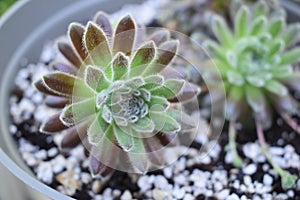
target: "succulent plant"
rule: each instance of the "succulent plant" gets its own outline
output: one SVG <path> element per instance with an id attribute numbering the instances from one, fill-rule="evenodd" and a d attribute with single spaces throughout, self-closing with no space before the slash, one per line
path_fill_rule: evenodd
<path id="1" fill-rule="evenodd" d="M 293 44 L 299 39 L 298 34 L 300 29 L 298 23 L 286 25 L 284 15 L 274 15 L 264 1 L 259 1 L 251 7 L 244 5 L 239 9 L 233 21 L 233 30 L 231 30 L 222 17 L 214 16 L 212 28 L 214 33 L 219 42 L 209 41 L 205 44 L 223 79 L 226 93 L 226 118 L 230 121 L 229 136 L 229 147 L 233 152 L 235 156 L 233 163 L 237 166 L 242 166 L 242 161 L 237 152 L 235 141 L 236 134 L 235 125 L 236 122 L 242 122 L 242 117 L 247 124 L 254 119 L 256 126 L 259 141 L 268 160 L 273 166 L 275 170 L 282 178 L 282 184 L 283 188 L 288 188 L 294 185 L 296 177 L 281 169 L 277 165 L 272 159 L 267 150 L 263 130 L 269 128 L 272 124 L 272 115 L 275 110 L 294 130 L 299 131 L 297 124 L 292 120 L 292 116 L 298 113 L 298 103 L 289 91 L 293 90 L 300 91 L 300 73 L 294 70 L 293 66 L 300 58 L 300 47 L 294 47 Z M 252 115 L 248 115 L 249 111 Z"/>
<path id="2" fill-rule="evenodd" d="M 180 102 L 193 98 L 199 93 L 198 87 L 184 80 L 184 76 L 169 65 L 176 55 L 179 43 L 177 40 L 171 40 L 169 31 L 159 30 L 148 36 L 138 26 L 129 14 L 124 17 L 113 27 L 105 13 L 99 11 L 93 21 L 88 22 L 86 26 L 76 23 L 70 23 L 68 34 L 70 42 L 58 42 L 58 49 L 70 63 L 57 62 L 53 64 L 55 72 L 45 75 L 35 83 L 36 88 L 47 95 L 46 103 L 48 106 L 62 109 L 59 113 L 49 118 L 41 127 L 41 132 L 47 133 L 66 132 L 61 144 L 61 148 L 71 148 L 82 142 L 89 153 L 91 174 L 99 174 L 104 177 L 111 173 L 114 168 L 121 169 L 120 165 L 124 165 L 124 169 L 132 167 L 134 172 L 146 173 L 151 165 L 160 166 L 165 163 L 159 150 L 171 143 L 176 133 L 194 128 L 193 120 L 186 114 L 180 112 Z"/>

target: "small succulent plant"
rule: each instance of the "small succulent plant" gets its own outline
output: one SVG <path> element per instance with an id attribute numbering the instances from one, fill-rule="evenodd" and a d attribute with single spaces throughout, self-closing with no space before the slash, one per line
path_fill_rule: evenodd
<path id="1" fill-rule="evenodd" d="M 169 31 L 157 31 L 148 37 L 138 26 L 129 14 L 124 17 L 113 27 L 105 13 L 99 12 L 86 26 L 76 23 L 70 23 L 68 34 L 70 42 L 58 42 L 58 49 L 70 63 L 54 63 L 53 66 L 57 71 L 44 76 L 35 83 L 36 88 L 47 95 L 46 104 L 51 107 L 62 108 L 60 112 L 48 119 L 41 127 L 41 132 L 48 133 L 60 132 L 64 130 L 65 134 L 61 144 L 62 148 L 71 148 L 82 142 L 89 153 L 91 171 L 94 175 L 99 174 L 104 177 L 111 173 L 114 168 L 121 169 L 120 165 L 133 168 L 135 172 L 146 173 L 151 164 L 159 167 L 165 163 L 159 150 L 170 144 L 176 133 L 194 128 L 194 124 L 190 117 L 179 110 L 181 104 L 175 104 L 190 99 L 199 93 L 198 87 L 191 84 L 183 79 L 184 77 L 169 65 L 174 58 L 178 49 L 179 41 L 170 39 Z"/>
<path id="2" fill-rule="evenodd" d="M 235 141 L 236 134 L 235 125 L 236 122 L 244 122 L 248 123 L 254 119 L 259 141 L 262 146 L 262 150 L 270 163 L 281 177 L 283 188 L 288 188 L 293 186 L 297 178 L 280 168 L 272 159 L 268 152 L 264 137 L 263 130 L 269 128 L 272 124 L 272 115 L 275 110 L 292 128 L 299 132 L 297 124 L 292 120 L 292 116 L 298 113 L 298 103 L 291 95 L 290 90 L 300 91 L 300 73 L 294 70 L 293 66 L 300 58 L 300 47 L 293 47 L 294 42 L 298 39 L 299 27 L 298 23 L 286 25 L 284 15 L 273 15 L 266 3 L 264 1 L 260 1 L 251 6 L 242 5 L 234 17 L 233 32 L 222 17 L 216 16 L 213 20 L 212 28 L 215 35 L 219 42 L 209 41 L 205 44 L 223 79 L 226 93 L 226 118 L 230 121 L 229 136 L 229 147 L 233 152 L 235 156 L 233 163 L 237 166 L 242 166 L 242 161 L 237 152 Z M 248 115 L 249 111 L 252 115 Z"/>

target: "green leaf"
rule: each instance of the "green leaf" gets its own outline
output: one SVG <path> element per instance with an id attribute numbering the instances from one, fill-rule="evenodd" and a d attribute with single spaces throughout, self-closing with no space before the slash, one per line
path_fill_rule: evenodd
<path id="1" fill-rule="evenodd" d="M 286 96 L 288 94 L 288 90 L 287 89 L 284 85 L 279 82 L 275 80 L 271 80 L 266 83 L 265 88 L 269 91 L 279 96 Z"/>
<path id="2" fill-rule="evenodd" d="M 267 18 L 265 16 L 261 16 L 257 18 L 256 18 L 251 25 L 250 30 L 250 35 L 254 35 L 252 36 L 260 34 L 264 29 L 265 31 L 265 28 L 267 24 Z"/>
<path id="3" fill-rule="evenodd" d="M 142 140 L 143 139 L 134 137 L 134 147 L 128 155 L 131 162 L 137 169 L 139 172 L 144 174 L 148 171 L 149 167 L 149 161 L 148 159 L 146 150 Z"/>
<path id="4" fill-rule="evenodd" d="M 296 47 L 298 48 L 295 48 L 282 54 L 281 57 L 281 65 L 292 64 L 296 62 L 300 59 L 300 47 Z"/>
<path id="5" fill-rule="evenodd" d="M 169 115 L 160 111 L 158 112 L 150 111 L 152 112 L 149 112 L 150 117 L 154 123 L 155 125 L 155 130 L 168 134 L 174 134 L 180 131 L 181 129 L 181 125 L 173 118 Z"/>
<path id="6" fill-rule="evenodd" d="M 156 88 L 155 88 L 152 90 L 150 90 L 152 95 L 154 95 L 164 97 L 167 99 L 171 98 L 175 96 L 180 92 L 184 85 L 185 81 L 184 80 L 172 79 L 168 79 L 170 80 L 166 80 L 164 85 L 160 87 Z"/>
<path id="7" fill-rule="evenodd" d="M 228 97 L 226 103 L 226 118 L 231 120 L 233 119 L 237 119 L 241 113 L 241 101 L 243 101 L 244 93 L 244 88 L 242 87 L 232 86 L 230 89 Z"/>
<path id="8" fill-rule="evenodd" d="M 65 107 L 62 112 L 60 116 L 60 120 L 67 126 L 70 126 L 75 125 L 85 120 L 89 117 L 93 115 L 97 112 L 95 108 L 95 100 L 94 98 L 90 98 L 82 101 L 71 104 Z"/>
<path id="9" fill-rule="evenodd" d="M 282 65 L 284 66 L 279 66 L 271 69 L 272 76 L 275 78 L 284 78 L 292 74 L 293 72 L 293 67 L 290 65 Z"/>
<path id="10" fill-rule="evenodd" d="M 145 83 L 145 82 L 143 78 L 141 77 L 135 77 L 130 79 L 126 82 L 126 84 L 127 86 L 133 89 L 136 89 L 146 84 Z"/>
<path id="11" fill-rule="evenodd" d="M 151 94 L 148 90 L 141 88 L 143 89 L 138 90 L 141 92 L 141 95 L 145 101 L 149 102 L 151 99 Z"/>
<path id="12" fill-rule="evenodd" d="M 97 145 L 102 139 L 105 135 L 106 130 L 110 127 L 109 126 L 103 119 L 100 115 L 97 115 L 97 116 L 90 126 L 89 127 L 87 131 L 88 139 L 89 143 L 93 145 Z"/>
<path id="13" fill-rule="evenodd" d="M 216 42 L 209 40 L 208 40 L 204 42 L 204 47 L 207 48 L 208 52 L 210 52 L 212 55 L 211 56 L 215 57 L 221 60 L 226 62 L 227 60 L 225 52 L 221 47 L 221 46 L 216 43 Z"/>
<path id="14" fill-rule="evenodd" d="M 146 84 L 141 87 L 147 90 L 153 90 L 155 88 L 162 86 L 164 83 L 164 77 L 160 75 L 156 74 L 158 75 L 151 75 L 144 78 L 145 83 Z"/>
<path id="15" fill-rule="evenodd" d="M 256 87 L 263 87 L 265 84 L 265 79 L 257 75 L 252 75 L 254 76 L 249 75 L 251 76 L 247 76 L 246 79 L 248 83 Z"/>
<path id="16" fill-rule="evenodd" d="M 101 67 L 102 67 L 104 71 L 109 64 L 112 58 L 108 41 L 106 35 L 103 31 L 103 30 L 99 28 L 96 24 L 92 22 L 88 22 L 88 24 L 86 30 L 84 39 L 84 43 L 93 61 L 96 66 Z"/>
<path id="17" fill-rule="evenodd" d="M 149 105 L 149 110 L 152 111 L 165 111 L 169 108 L 170 104 L 168 100 L 165 98 L 158 96 L 153 96 L 152 94 L 151 99 L 148 105 Z"/>
<path id="18" fill-rule="evenodd" d="M 173 109 L 169 109 L 166 111 L 167 115 L 168 115 L 175 119 L 180 125 L 180 131 L 183 132 L 191 131 L 191 129 L 193 129 L 197 127 L 197 125 L 195 121 L 192 117 L 188 115 L 183 111 L 181 111 Z"/>
<path id="19" fill-rule="evenodd" d="M 102 70 L 96 67 L 91 66 L 87 66 L 87 67 L 85 70 L 84 77 L 84 81 L 87 86 L 88 86 L 93 90 L 97 92 L 99 92 L 109 87 L 110 83 L 111 82 L 107 79 Z"/>
<path id="20" fill-rule="evenodd" d="M 118 52 L 113 59 L 112 63 L 113 73 L 114 80 L 116 80 L 127 79 L 127 78 L 129 75 L 129 61 L 127 57 L 122 52 Z"/>
<path id="21" fill-rule="evenodd" d="M 293 188 L 297 187 L 296 186 L 296 182 L 298 178 L 298 177 L 289 173 L 288 171 L 282 170 L 280 174 L 281 178 L 281 184 L 283 189 L 286 190 Z"/>
<path id="22" fill-rule="evenodd" d="M 245 92 L 246 94 L 246 98 L 248 103 L 254 112 L 259 112 L 263 110 L 264 110 L 265 101 L 265 97 L 261 89 L 248 85 L 247 84 Z"/>
<path id="23" fill-rule="evenodd" d="M 136 123 L 131 124 L 131 126 L 136 132 L 145 133 L 151 133 L 153 132 L 155 127 L 152 120 L 151 119 L 147 117 L 145 117 L 138 119 Z"/>
<path id="24" fill-rule="evenodd" d="M 127 133 L 125 129 L 122 128 L 124 127 L 120 127 L 117 125 L 115 125 L 113 126 L 114 134 L 119 145 L 124 151 L 128 152 L 132 150 L 134 146 L 134 140 L 130 133 Z"/>
<path id="25" fill-rule="evenodd" d="M 234 23 L 235 29 L 235 35 L 238 39 L 239 38 L 243 37 L 248 34 L 249 16 L 249 10 L 246 6 L 242 6 L 239 10 L 235 18 L 235 25 Z"/>
<path id="26" fill-rule="evenodd" d="M 109 106 L 105 105 L 103 106 L 102 115 L 101 115 L 104 120 L 108 123 L 111 124 L 113 120 L 113 115 L 111 111 L 108 107 Z"/>
<path id="27" fill-rule="evenodd" d="M 292 43 L 296 41 L 295 40 L 299 39 L 300 25 L 299 23 L 293 23 L 295 24 L 288 25 L 287 29 L 282 33 L 281 37 L 284 41 L 286 46 L 287 47 L 292 44 Z"/>
<path id="28" fill-rule="evenodd" d="M 130 77 L 134 77 L 135 76 L 143 73 L 154 58 L 156 53 L 156 46 L 154 42 L 152 41 L 146 43 L 137 50 L 130 64 Z"/>
<path id="29" fill-rule="evenodd" d="M 272 38 L 276 38 L 281 32 L 283 27 L 284 21 L 284 19 L 282 18 L 277 18 L 273 20 L 272 20 L 269 25 L 269 32 L 272 36 Z"/>
<path id="30" fill-rule="evenodd" d="M 238 72 L 236 71 L 231 70 L 227 71 L 227 78 L 228 82 L 234 85 L 238 86 L 242 86 L 244 83 L 244 79 L 242 75 Z"/>
<path id="31" fill-rule="evenodd" d="M 253 18 L 256 19 L 258 17 L 263 15 L 264 16 L 268 16 L 269 12 L 269 7 L 264 0 L 262 0 L 258 1 L 257 3 L 255 3 L 253 11 Z"/>
<path id="32" fill-rule="evenodd" d="M 230 30 L 224 20 L 224 19 L 218 16 L 217 16 L 213 18 L 213 20 L 212 29 L 216 37 L 217 37 L 221 44 L 225 46 L 226 47 L 231 47 L 234 41 L 233 40 L 232 32 Z"/>
<path id="33" fill-rule="evenodd" d="M 274 41 L 273 41 L 270 46 L 269 51 L 269 55 L 268 57 L 270 58 L 274 56 L 278 56 L 276 55 L 278 54 L 283 50 L 285 45 L 283 40 L 278 39 Z"/>

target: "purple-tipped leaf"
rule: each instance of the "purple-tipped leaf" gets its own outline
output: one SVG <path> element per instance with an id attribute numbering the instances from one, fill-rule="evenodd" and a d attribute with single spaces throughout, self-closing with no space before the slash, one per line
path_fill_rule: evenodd
<path id="1" fill-rule="evenodd" d="M 193 84 L 186 82 L 185 83 L 182 89 L 176 96 L 171 99 L 168 100 L 171 102 L 181 102 L 189 100 L 195 97 L 200 94 L 201 90 L 200 87 L 197 86 Z"/>
<path id="2" fill-rule="evenodd" d="M 101 69 L 92 66 L 88 66 L 85 70 L 84 76 L 84 80 L 85 84 L 89 86 L 93 91 L 98 91 L 96 92 L 102 91 L 102 90 L 107 88 L 110 84 L 110 82 L 106 77 L 104 73 Z"/>
<path id="3" fill-rule="evenodd" d="M 71 74 L 76 75 L 78 69 L 72 66 L 68 65 L 64 63 L 56 62 L 58 63 L 53 63 L 52 65 L 54 70 L 56 70 L 67 73 Z"/>
<path id="4" fill-rule="evenodd" d="M 71 45 L 70 45 L 67 43 L 63 42 L 59 42 L 58 44 L 58 48 L 59 50 L 66 59 L 72 64 L 76 67 L 79 68 L 82 64 L 82 62 L 75 52 Z"/>
<path id="5" fill-rule="evenodd" d="M 64 108 L 66 105 L 70 104 L 71 100 L 69 98 L 54 96 L 47 96 L 45 100 L 45 104 L 50 107 L 55 108 Z"/>
<path id="6" fill-rule="evenodd" d="M 148 75 L 155 74 L 160 72 L 173 60 L 177 53 L 177 50 L 179 45 L 179 41 L 175 40 L 171 40 L 173 41 L 168 41 L 164 43 L 157 48 L 157 55 L 154 62 L 149 66 L 147 68 L 143 75 Z"/>
<path id="7" fill-rule="evenodd" d="M 105 13 L 101 11 L 99 12 L 95 15 L 94 21 L 105 33 L 108 38 L 110 38 L 112 35 L 112 28 L 111 24 L 109 20 L 109 16 Z"/>
<path id="8" fill-rule="evenodd" d="M 86 137 L 87 127 L 88 127 L 88 123 L 84 122 L 80 124 L 79 124 L 76 126 L 74 126 L 66 130 L 65 129 L 65 134 L 62 141 L 60 145 L 62 149 L 68 149 L 73 148 L 80 144 Z"/>
<path id="9" fill-rule="evenodd" d="M 134 55 L 130 65 L 131 69 L 130 70 L 130 77 L 134 77 L 134 76 L 142 74 L 146 69 L 150 62 L 154 59 L 156 51 L 156 47 L 154 42 L 152 41 L 150 41 L 139 48 Z"/>
<path id="10" fill-rule="evenodd" d="M 132 50 L 135 38 L 136 26 L 134 21 L 131 16 L 132 15 L 125 15 L 127 16 L 123 17 L 117 25 L 114 36 L 113 47 L 113 54 L 115 54 L 118 52 L 122 52 L 126 55 L 130 55 Z"/>
<path id="11" fill-rule="evenodd" d="M 64 125 L 60 119 L 59 117 L 61 113 L 57 113 L 49 118 L 42 124 L 40 128 L 40 132 L 45 133 L 55 133 L 64 130 L 68 128 L 68 126 Z"/>
<path id="12" fill-rule="evenodd" d="M 157 31 L 152 34 L 149 38 L 149 40 L 155 41 L 153 42 L 157 45 L 155 46 L 158 46 L 167 41 L 170 40 L 170 32 L 166 30 L 159 30 L 161 31 Z"/>
<path id="13" fill-rule="evenodd" d="M 108 66 L 111 59 L 112 58 L 109 45 L 108 40 L 105 34 L 102 29 L 100 29 L 97 25 L 92 22 L 89 22 L 87 26 L 86 31 L 84 37 L 84 41 L 86 48 L 88 51 L 95 65 L 100 67 L 104 67 L 104 69 Z"/>

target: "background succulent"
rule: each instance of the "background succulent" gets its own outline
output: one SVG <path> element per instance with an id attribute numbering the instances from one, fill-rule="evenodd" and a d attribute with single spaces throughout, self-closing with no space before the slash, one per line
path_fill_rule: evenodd
<path id="1" fill-rule="evenodd" d="M 95 17 L 93 22 L 89 21 L 86 27 L 76 23 L 70 24 L 68 34 L 70 42 L 58 42 L 58 49 L 70 63 L 54 63 L 53 67 L 58 71 L 44 76 L 35 83 L 36 88 L 47 95 L 46 105 L 57 108 L 63 108 L 60 112 L 48 119 L 41 127 L 41 132 L 50 133 L 58 132 L 65 130 L 65 134 L 61 144 L 62 148 L 71 148 L 82 142 L 90 154 L 90 166 L 92 174 L 98 174 L 105 176 L 112 172 L 112 168 L 116 168 L 131 171 L 125 168 L 133 167 L 136 171 L 144 173 L 149 169 L 150 163 L 157 166 L 163 165 L 164 161 L 161 151 L 165 145 L 171 144 L 175 134 L 195 127 L 191 118 L 181 112 L 174 103 L 184 101 L 192 98 L 199 93 L 199 88 L 184 81 L 182 74 L 168 66 L 175 56 L 178 48 L 178 41 L 170 39 L 169 31 L 158 31 L 147 37 L 134 21 L 130 15 L 123 17 L 113 28 L 106 14 L 100 11 Z"/>
<path id="2" fill-rule="evenodd" d="M 233 32 L 222 17 L 216 16 L 213 21 L 212 29 L 219 43 L 212 41 L 207 42 L 206 46 L 223 79 L 226 92 L 226 117 L 230 121 L 229 136 L 229 147 L 235 154 L 234 165 L 241 166 L 242 162 L 235 148 L 235 122 L 240 121 L 243 117 L 249 124 L 249 119 L 254 118 L 257 130 L 258 137 L 263 151 L 275 170 L 282 178 L 282 184 L 283 188 L 288 188 L 294 185 L 296 177 L 279 168 L 268 153 L 263 133 L 263 128 L 269 128 L 272 124 L 272 115 L 275 110 L 293 128 L 299 132 L 296 124 L 291 118 L 293 115 L 298 114 L 298 102 L 294 99 L 289 91 L 294 90 L 299 91 L 300 86 L 299 72 L 295 71 L 292 65 L 300 59 L 300 47 L 293 47 L 294 42 L 299 39 L 299 24 L 294 24 L 286 25 L 284 15 L 272 14 L 265 1 L 259 1 L 252 7 L 242 6 L 236 14 L 233 20 Z M 247 114 L 250 111 L 252 115 Z"/>

